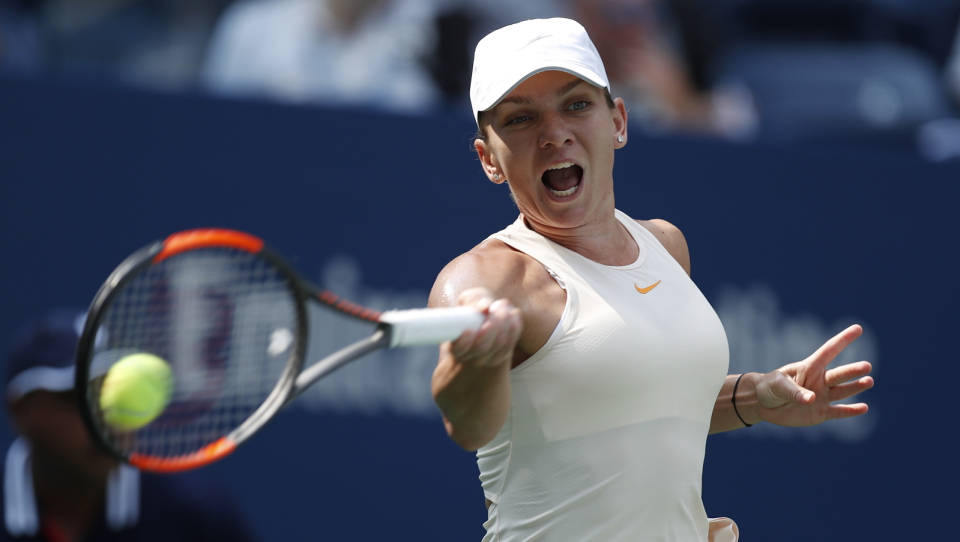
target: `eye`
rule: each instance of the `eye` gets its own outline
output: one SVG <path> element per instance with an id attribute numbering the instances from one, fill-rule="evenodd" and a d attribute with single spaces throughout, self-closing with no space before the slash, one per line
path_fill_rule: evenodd
<path id="1" fill-rule="evenodd" d="M 520 115 L 516 117 L 510 118 L 506 123 L 506 124 L 511 125 L 519 124 L 526 121 L 530 119 L 531 117 L 524 115 Z"/>
<path id="2" fill-rule="evenodd" d="M 584 100 L 579 100 L 568 106 L 568 110 L 577 111 L 583 110 L 589 106 L 591 102 Z"/>

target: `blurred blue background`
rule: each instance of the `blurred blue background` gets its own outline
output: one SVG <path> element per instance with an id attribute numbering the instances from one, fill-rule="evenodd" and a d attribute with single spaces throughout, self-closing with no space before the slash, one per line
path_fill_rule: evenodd
<path id="1" fill-rule="evenodd" d="M 731 372 L 768 370 L 802 357 L 850 321 L 867 329 L 845 358 L 873 360 L 878 387 L 864 394 L 872 412 L 858 420 L 793 431 L 761 426 L 708 439 L 703 498 L 709 515 L 736 518 L 746 540 L 950 538 L 949 518 L 956 505 L 955 311 L 960 295 L 949 270 L 958 263 L 956 210 L 960 189 L 960 139 L 951 67 L 960 5 L 944 1 L 789 2 L 785 1 L 535 3 L 497 18 L 452 0 L 402 12 L 426 22 L 410 50 L 423 46 L 426 78 L 387 97 L 382 82 L 357 76 L 354 84 L 372 84 L 369 101 L 346 99 L 363 93 L 329 88 L 316 74 L 343 73 L 336 54 L 312 68 L 312 54 L 260 58 L 262 67 L 288 63 L 285 74 L 241 74 L 243 61 L 210 75 L 215 47 L 230 49 L 219 25 L 233 17 L 239 35 L 268 38 L 270 29 L 243 22 L 247 10 L 281 28 L 309 2 L 0 1 L 0 253 L 2 257 L 0 351 L 20 323 L 55 306 L 85 306 L 109 273 L 128 253 L 178 230 L 211 226 L 241 229 L 262 236 L 309 279 L 379 309 L 419 306 L 443 265 L 516 218 L 506 188 L 487 182 L 469 148 L 474 123 L 463 94 L 473 41 L 505 18 L 558 13 L 603 19 L 618 32 L 649 33 L 634 44 L 638 64 L 613 87 L 633 94 L 631 143 L 616 156 L 617 206 L 636 218 L 664 217 L 682 228 L 691 247 L 694 279 L 716 308 L 731 340 Z M 435 351 L 422 349 L 367 358 L 313 388 L 234 455 L 202 472 L 232 490 L 261 540 L 480 540 L 485 514 L 474 457 L 449 442 L 427 392 Z M 352 24 L 377 31 L 335 46 L 376 51 L 391 20 L 390 2 L 373 2 Z M 336 326 L 328 316 L 316 312 L 314 326 Z M 10 426 L 0 422 L 0 441 L 12 440 Z M 169 49 L 130 45 L 151 38 Z M 195 34 L 171 30 L 189 20 Z M 192 49 L 174 37 L 194 35 Z M 662 92 L 686 87 L 684 97 Z"/>

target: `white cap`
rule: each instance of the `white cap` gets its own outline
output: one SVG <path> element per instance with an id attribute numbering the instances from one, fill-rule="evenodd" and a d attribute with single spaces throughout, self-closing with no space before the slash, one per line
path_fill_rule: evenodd
<path id="1" fill-rule="evenodd" d="M 478 43 L 475 54 L 470 94 L 475 119 L 479 123 L 479 112 L 490 110 L 515 88 L 532 75 L 543 71 L 556 70 L 570 73 L 598 87 L 609 89 L 609 84 L 601 58 L 583 26 L 573 20 L 561 18 L 529 20 L 504 27 L 489 34 Z"/>

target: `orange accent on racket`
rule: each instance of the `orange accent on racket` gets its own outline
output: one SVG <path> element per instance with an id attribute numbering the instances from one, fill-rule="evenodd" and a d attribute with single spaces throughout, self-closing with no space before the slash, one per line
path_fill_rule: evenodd
<path id="1" fill-rule="evenodd" d="M 332 305 L 336 303 L 339 297 L 331 292 L 326 290 L 323 291 L 318 294 L 318 299 L 328 304 Z"/>
<path id="2" fill-rule="evenodd" d="M 227 437 L 223 437 L 218 440 L 189 455 L 167 458 L 162 458 L 136 453 L 130 454 L 129 463 L 139 469 L 165 473 L 172 473 L 204 466 L 220 459 L 233 452 L 236 448 L 235 442 Z"/>
<path id="3" fill-rule="evenodd" d="M 157 263 L 172 256 L 189 250 L 206 247 L 227 247 L 234 248 L 255 254 L 263 249 L 264 243 L 261 239 L 246 233 L 223 229 L 197 229 L 177 233 L 170 236 L 165 240 L 163 249 L 153 258 L 153 262 Z"/>
<path id="4" fill-rule="evenodd" d="M 343 299 L 329 291 L 325 290 L 316 294 L 316 297 L 323 302 L 353 316 L 373 322 L 378 322 L 382 312 L 364 307 L 355 303 Z"/>
<path id="5" fill-rule="evenodd" d="M 347 313 L 362 319 L 377 322 L 379 319 L 382 313 L 356 304 L 345 300 L 341 300 L 334 305 L 339 309 Z"/>

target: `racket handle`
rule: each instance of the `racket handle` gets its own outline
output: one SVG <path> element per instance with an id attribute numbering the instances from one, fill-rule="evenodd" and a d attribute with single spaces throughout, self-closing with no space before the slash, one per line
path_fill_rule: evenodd
<path id="1" fill-rule="evenodd" d="M 390 330 L 390 348 L 439 344 L 446 341 L 455 339 L 468 329 L 477 330 L 485 320 L 483 314 L 471 307 L 450 307 L 444 308 L 397 310 L 384 312 L 379 319 L 381 323 L 389 324 Z"/>

